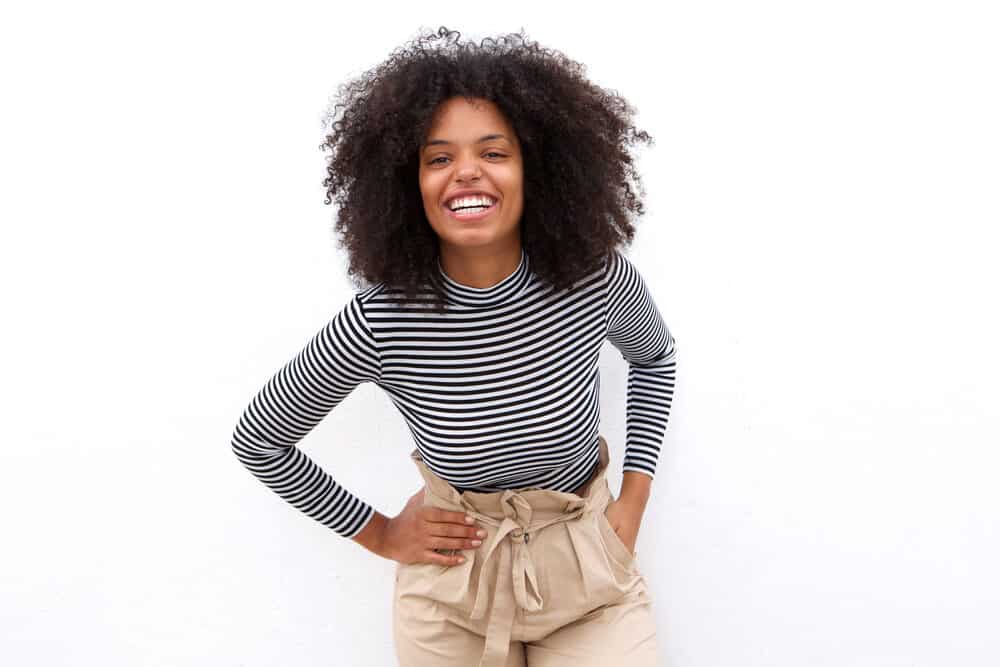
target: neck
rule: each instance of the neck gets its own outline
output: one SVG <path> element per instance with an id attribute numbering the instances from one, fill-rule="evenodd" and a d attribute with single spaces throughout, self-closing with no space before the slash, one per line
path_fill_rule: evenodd
<path id="1" fill-rule="evenodd" d="M 519 244 L 501 251 L 460 248 L 442 248 L 439 261 L 443 271 L 452 280 L 465 286 L 482 289 L 494 286 L 515 272 L 522 260 L 522 248 Z"/>

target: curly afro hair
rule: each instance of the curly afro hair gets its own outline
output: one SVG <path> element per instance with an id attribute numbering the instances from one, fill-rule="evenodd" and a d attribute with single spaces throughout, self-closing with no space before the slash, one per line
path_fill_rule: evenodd
<path id="1" fill-rule="evenodd" d="M 522 246 L 537 277 L 557 289 L 572 289 L 575 282 L 600 266 L 620 244 L 632 242 L 635 231 L 628 214 L 642 215 L 644 191 L 629 148 L 637 142 L 654 143 L 650 135 L 633 127 L 634 109 L 614 91 L 602 89 L 584 77 L 585 66 L 525 38 L 524 31 L 482 40 L 480 44 L 459 41 L 460 33 L 441 26 L 436 32 L 422 32 L 381 64 L 338 87 L 332 112 L 324 120 L 331 128 L 320 148 L 329 150 L 325 204 L 336 201 L 337 214 L 334 227 L 349 255 L 348 275 L 395 289 L 400 300 L 425 303 L 430 286 L 430 302 L 440 314 L 448 302 L 436 279 L 439 240 L 425 217 L 418 178 L 420 150 L 438 105 L 452 97 L 484 98 L 493 102 L 514 128 L 522 150 L 524 209 L 519 223 Z"/>

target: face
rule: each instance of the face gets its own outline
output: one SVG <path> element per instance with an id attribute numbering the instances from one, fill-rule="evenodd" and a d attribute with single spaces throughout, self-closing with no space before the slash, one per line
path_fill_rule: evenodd
<path id="1" fill-rule="evenodd" d="M 420 152 L 419 182 L 426 217 L 439 238 L 442 255 L 460 248 L 508 250 L 513 246 L 520 247 L 520 220 L 523 209 L 523 166 L 520 145 L 513 129 L 494 103 L 484 99 L 476 99 L 470 102 L 460 96 L 445 101 L 437 108 L 433 122 Z M 492 205 L 485 209 L 471 207 L 482 202 L 468 200 L 459 202 L 465 211 L 451 211 L 453 197 L 463 190 L 475 191 L 492 199 Z"/>

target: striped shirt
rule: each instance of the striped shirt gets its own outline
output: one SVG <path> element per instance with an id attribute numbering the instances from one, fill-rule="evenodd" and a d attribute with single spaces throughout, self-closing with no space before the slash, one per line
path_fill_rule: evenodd
<path id="1" fill-rule="evenodd" d="M 357 292 L 313 338 L 259 390 L 239 419 L 230 442 L 237 458 L 261 481 L 289 503 L 348 539 L 362 531 L 374 514 L 373 507 L 341 485 L 297 447 L 301 440 L 359 384 L 368 380 L 383 389 L 400 412 L 427 467 L 459 490 L 487 492 L 530 486 L 569 492 L 588 480 L 599 460 L 599 353 L 605 338 L 615 346 L 628 364 L 624 469 L 653 477 L 670 412 L 675 380 L 675 342 L 635 266 L 619 250 L 598 270 L 576 282 L 573 290 L 556 291 L 531 272 L 529 258 L 522 248 L 521 262 L 512 274 L 489 288 L 475 288 L 455 282 L 437 265 L 450 308 L 441 315 L 393 299 L 403 293 L 380 283 Z"/>

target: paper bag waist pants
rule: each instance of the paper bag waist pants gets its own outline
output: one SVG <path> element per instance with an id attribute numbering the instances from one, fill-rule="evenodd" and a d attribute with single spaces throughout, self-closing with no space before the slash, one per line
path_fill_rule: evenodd
<path id="1" fill-rule="evenodd" d="M 534 487 L 489 493 L 461 492 L 428 469 L 416 449 L 410 454 L 425 482 L 424 504 L 470 514 L 487 534 L 479 548 L 456 550 L 467 558 L 462 564 L 447 566 L 429 563 L 397 564 L 394 594 L 393 631 L 396 654 L 402 667 L 430 666 L 541 667 L 623 664 L 638 667 L 659 665 L 652 605 L 636 553 L 632 553 L 616 534 L 604 512 L 612 497 L 606 477 L 609 455 L 606 440 L 598 435 L 600 460 L 591 478 L 575 492 L 561 492 Z"/>

